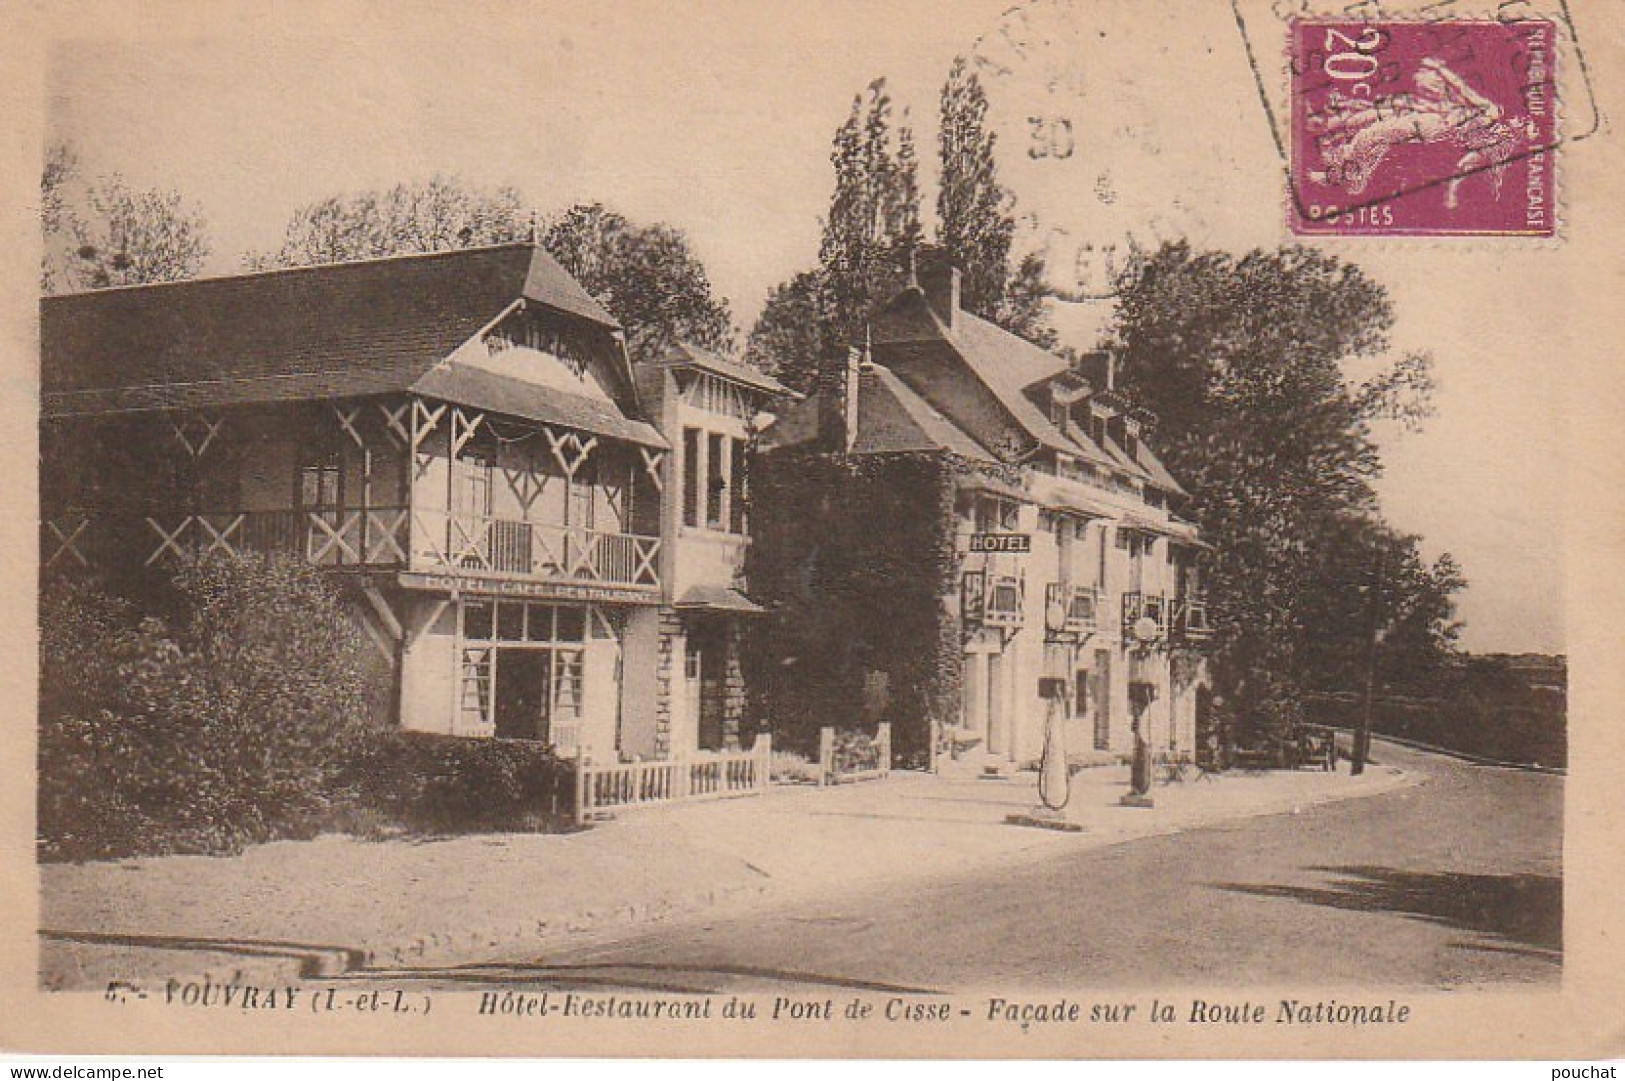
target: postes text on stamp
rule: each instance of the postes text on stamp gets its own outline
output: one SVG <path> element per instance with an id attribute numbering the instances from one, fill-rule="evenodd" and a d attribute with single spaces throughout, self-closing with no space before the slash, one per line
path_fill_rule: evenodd
<path id="1" fill-rule="evenodd" d="M 1399 22 L 1341 19 L 1301 19 L 1290 24 L 1292 140 L 1288 215 L 1298 235 L 1349 236 L 1553 236 L 1557 115 L 1554 24 L 1547 20 Z"/>

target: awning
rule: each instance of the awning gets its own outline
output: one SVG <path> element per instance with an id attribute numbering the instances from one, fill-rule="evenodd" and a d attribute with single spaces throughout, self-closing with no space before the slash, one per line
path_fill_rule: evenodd
<path id="1" fill-rule="evenodd" d="M 982 491 L 1019 501 L 1030 502 L 1032 497 L 1019 486 L 982 473 L 966 473 L 956 475 L 955 480 L 956 489 L 962 491 Z"/>
<path id="2" fill-rule="evenodd" d="M 1119 529 L 1166 537 L 1172 541 L 1197 547 L 1208 548 L 1212 546 L 1199 539 L 1198 532 L 1194 524 L 1178 520 L 1171 520 L 1167 522 L 1158 522 L 1135 515 L 1129 514 L 1118 525 Z"/>
<path id="3" fill-rule="evenodd" d="M 1196 548 L 1212 550 L 1213 546 L 1200 538 L 1198 528 L 1192 523 L 1175 520 L 1170 525 L 1170 535 L 1173 541 Z"/>
<path id="4" fill-rule="evenodd" d="M 767 610 L 754 602 L 737 590 L 728 587 L 697 585 L 689 588 L 674 606 L 680 610 L 721 612 L 735 614 L 765 614 Z"/>
<path id="5" fill-rule="evenodd" d="M 1104 519 L 1115 517 L 1116 512 L 1080 496 L 1058 490 L 1043 502 L 1044 507 L 1050 510 L 1089 518 Z"/>

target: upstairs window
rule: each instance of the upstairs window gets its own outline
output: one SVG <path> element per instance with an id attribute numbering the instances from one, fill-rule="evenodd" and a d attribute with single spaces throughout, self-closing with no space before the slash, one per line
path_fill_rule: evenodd
<path id="1" fill-rule="evenodd" d="M 700 521 L 700 502 L 701 494 L 700 475 L 701 433 L 697 428 L 688 427 L 683 430 L 683 491 L 684 525 L 697 528 Z"/>
<path id="2" fill-rule="evenodd" d="M 330 510 L 339 508 L 342 504 L 342 457 L 336 449 L 315 452 L 301 468 L 299 484 L 300 508 L 307 510 Z"/>
<path id="3" fill-rule="evenodd" d="M 977 532 L 1008 532 L 1016 529 L 1019 521 L 1019 505 L 1013 501 L 992 497 L 985 497 L 977 501 L 975 527 Z"/>
<path id="4" fill-rule="evenodd" d="M 731 450 L 731 470 L 732 486 L 730 496 L 729 528 L 733 533 L 744 534 L 747 528 L 746 517 L 746 503 L 747 499 L 746 482 L 746 441 L 732 438 L 729 442 Z"/>
<path id="5" fill-rule="evenodd" d="M 707 433 L 708 453 L 706 495 L 706 525 L 713 529 L 723 529 L 725 522 L 725 507 L 728 485 L 725 451 L 726 436 L 715 433 Z"/>

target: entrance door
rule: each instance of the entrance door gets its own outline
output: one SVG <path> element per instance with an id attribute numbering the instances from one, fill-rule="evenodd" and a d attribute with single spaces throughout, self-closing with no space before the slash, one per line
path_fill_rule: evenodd
<path id="1" fill-rule="evenodd" d="M 548 700 L 549 652 L 537 649 L 498 649 L 496 666 L 495 735 L 500 738 L 547 740 L 549 734 Z"/>
<path id="2" fill-rule="evenodd" d="M 986 695 L 982 679 L 984 668 L 982 657 L 977 654 L 965 654 L 962 659 L 961 725 L 968 736 L 980 736 L 985 730 L 984 721 L 985 717 Z"/>
<path id="3" fill-rule="evenodd" d="M 990 753 L 1002 755 L 1009 753 L 1008 724 L 1007 712 L 1004 707 L 1004 658 L 1002 654 L 988 654 L 987 705 L 987 748 Z"/>
<path id="4" fill-rule="evenodd" d="M 1111 654 L 1109 650 L 1096 650 L 1092 691 L 1090 696 L 1094 710 L 1094 735 L 1095 749 L 1108 751 L 1111 741 L 1111 721 L 1110 714 L 1111 692 L 1110 674 Z"/>
<path id="5" fill-rule="evenodd" d="M 724 636 L 714 627 L 692 629 L 688 639 L 688 694 L 693 716 L 696 720 L 698 748 L 702 750 L 722 750 L 724 742 L 726 647 Z"/>

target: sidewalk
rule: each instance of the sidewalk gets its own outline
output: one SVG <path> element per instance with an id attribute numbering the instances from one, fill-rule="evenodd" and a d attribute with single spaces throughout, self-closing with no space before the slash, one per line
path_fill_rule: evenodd
<path id="1" fill-rule="evenodd" d="M 342 837 L 262 845 L 233 858 L 177 857 L 42 867 L 42 982 L 53 989 L 100 989 L 111 979 L 207 975 L 215 982 L 279 982 L 368 964 L 384 967 L 465 962 L 539 952 L 564 936 L 609 935 L 636 923 L 721 907 L 729 909 L 848 891 L 880 881 L 944 876 L 1237 819 L 1387 791 L 1421 779 L 1381 765 L 1354 779 L 1345 772 L 1245 773 L 1154 787 L 1154 809 L 1118 806 L 1128 781 L 1125 767 L 1090 768 L 1075 775 L 1067 816 L 1085 831 L 1068 833 L 1006 825 L 1005 816 L 1030 810 L 1037 800 L 1035 773 L 1005 781 L 957 780 L 918 774 L 828 789 L 782 787 L 760 797 L 638 810 L 570 835 L 501 834 L 439 840 L 368 842 Z"/>

